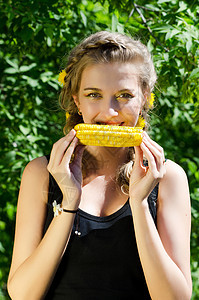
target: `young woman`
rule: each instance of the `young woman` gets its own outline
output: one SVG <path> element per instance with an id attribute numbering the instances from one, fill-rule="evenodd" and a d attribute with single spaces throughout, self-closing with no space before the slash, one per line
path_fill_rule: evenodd
<path id="1" fill-rule="evenodd" d="M 67 113 L 67 121 L 65 129 L 68 133 L 53 145 L 51 155 L 37 158 L 29 163 L 24 170 L 19 195 L 13 256 L 8 282 L 8 290 L 12 299 L 55 299 L 155 299 L 161 300 L 180 299 L 190 299 L 192 287 L 190 271 L 190 204 L 187 178 L 180 166 L 165 158 L 163 149 L 144 132 L 141 145 L 133 148 L 121 147 L 81 146 L 78 142 L 74 126 L 79 123 L 119 125 L 120 126 L 136 126 L 143 117 L 146 121 L 148 109 L 152 106 L 151 95 L 156 79 L 156 75 L 150 54 L 142 43 L 124 35 L 105 31 L 93 34 L 81 42 L 70 54 L 63 76 L 63 87 L 60 99 L 62 106 Z M 65 211 L 58 210 L 57 202 Z M 53 208 L 57 216 L 53 217 Z"/>

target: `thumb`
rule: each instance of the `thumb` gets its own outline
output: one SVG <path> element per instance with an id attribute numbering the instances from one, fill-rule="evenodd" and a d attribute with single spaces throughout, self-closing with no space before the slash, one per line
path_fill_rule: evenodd
<path id="1" fill-rule="evenodd" d="M 134 164 L 138 166 L 142 166 L 143 164 L 143 153 L 142 149 L 138 146 L 134 146 L 135 152 L 135 162 Z"/>

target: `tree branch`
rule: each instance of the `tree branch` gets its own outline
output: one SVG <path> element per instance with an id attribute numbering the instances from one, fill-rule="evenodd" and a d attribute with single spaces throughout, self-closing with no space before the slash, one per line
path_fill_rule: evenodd
<path id="1" fill-rule="evenodd" d="M 130 13 L 125 23 L 126 24 L 129 20 L 130 18 L 133 14 L 135 9 L 133 8 Z"/>
<path id="2" fill-rule="evenodd" d="M 138 4 L 136 4 L 133 2 L 134 7 L 136 11 L 137 11 L 141 18 L 144 24 L 148 30 L 151 35 L 161 47 L 163 47 L 166 52 L 170 52 L 169 51 L 156 37 L 153 33 L 150 27 L 149 27 L 145 18 L 137 5 Z"/>

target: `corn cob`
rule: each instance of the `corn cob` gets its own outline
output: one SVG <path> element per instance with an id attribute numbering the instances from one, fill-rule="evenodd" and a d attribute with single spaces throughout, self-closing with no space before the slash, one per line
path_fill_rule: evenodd
<path id="1" fill-rule="evenodd" d="M 87 145 L 97 146 L 116 147 L 126 147 L 139 146 L 142 141 L 142 133 L 143 131 L 141 127 L 132 127 L 112 125 L 108 125 L 88 124 L 83 123 L 81 124 L 77 124 L 74 128 L 76 131 L 76 135 L 79 139 L 82 144 Z"/>

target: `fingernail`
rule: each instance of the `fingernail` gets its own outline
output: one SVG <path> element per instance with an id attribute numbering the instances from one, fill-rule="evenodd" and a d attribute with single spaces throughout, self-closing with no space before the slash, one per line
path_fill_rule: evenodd
<path id="1" fill-rule="evenodd" d="M 72 134 L 75 134 L 76 132 L 73 128 L 71 131 Z"/>

